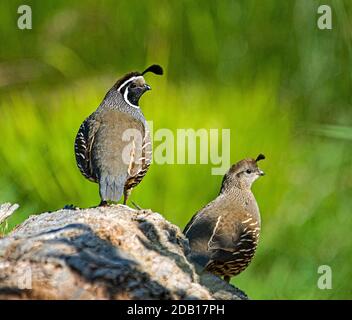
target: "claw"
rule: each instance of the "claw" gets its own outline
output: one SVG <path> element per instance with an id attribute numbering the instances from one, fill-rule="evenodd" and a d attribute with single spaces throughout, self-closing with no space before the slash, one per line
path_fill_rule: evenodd
<path id="1" fill-rule="evenodd" d="M 139 210 L 143 210 L 140 206 L 135 203 L 136 202 L 131 201 L 132 205 L 137 209 Z"/>

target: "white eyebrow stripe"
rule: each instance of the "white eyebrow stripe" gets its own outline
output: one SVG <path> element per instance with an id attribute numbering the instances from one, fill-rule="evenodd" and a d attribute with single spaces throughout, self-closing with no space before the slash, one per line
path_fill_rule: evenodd
<path id="1" fill-rule="evenodd" d="M 123 83 L 122 83 L 118 89 L 116 90 L 120 91 L 120 89 L 126 85 L 128 83 L 134 80 L 139 78 L 143 78 L 143 76 L 134 76 L 128 79 Z"/>

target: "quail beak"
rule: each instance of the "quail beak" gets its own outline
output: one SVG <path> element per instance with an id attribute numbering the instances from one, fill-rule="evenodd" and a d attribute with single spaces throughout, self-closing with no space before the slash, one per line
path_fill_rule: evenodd
<path id="1" fill-rule="evenodd" d="M 265 172 L 261 170 L 258 171 L 259 176 L 264 176 L 265 174 Z"/>
<path id="2" fill-rule="evenodd" d="M 147 84 L 144 85 L 145 91 L 151 90 L 151 87 Z"/>

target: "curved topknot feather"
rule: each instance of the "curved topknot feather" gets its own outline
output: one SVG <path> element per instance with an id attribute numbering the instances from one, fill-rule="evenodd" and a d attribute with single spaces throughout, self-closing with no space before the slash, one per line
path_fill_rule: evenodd
<path id="1" fill-rule="evenodd" d="M 158 75 L 162 75 L 163 74 L 163 70 L 161 66 L 156 64 L 154 64 L 150 66 L 142 72 L 142 76 L 143 75 L 148 72 L 151 72 Z"/>
<path id="2" fill-rule="evenodd" d="M 261 160 L 264 160 L 265 158 L 266 157 L 262 154 L 259 154 L 256 159 L 255 161 L 257 162 Z"/>

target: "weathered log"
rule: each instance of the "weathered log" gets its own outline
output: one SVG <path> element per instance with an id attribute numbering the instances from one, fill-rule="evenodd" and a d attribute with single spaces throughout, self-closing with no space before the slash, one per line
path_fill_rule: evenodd
<path id="1" fill-rule="evenodd" d="M 5 203 L 1 205 L 0 206 L 0 224 L 4 222 L 7 218 L 13 214 L 15 210 L 17 210 L 19 206 L 18 204 Z"/>
<path id="2" fill-rule="evenodd" d="M 197 275 L 194 267 L 186 258 L 189 248 L 188 242 L 178 227 L 165 220 L 160 214 L 147 210 L 134 210 L 126 206 L 118 205 L 114 206 L 72 210 L 65 209 L 54 212 L 31 216 L 7 236 L 0 240 L 0 299 L 247 299 L 246 294 L 215 276 L 208 274 Z"/>

